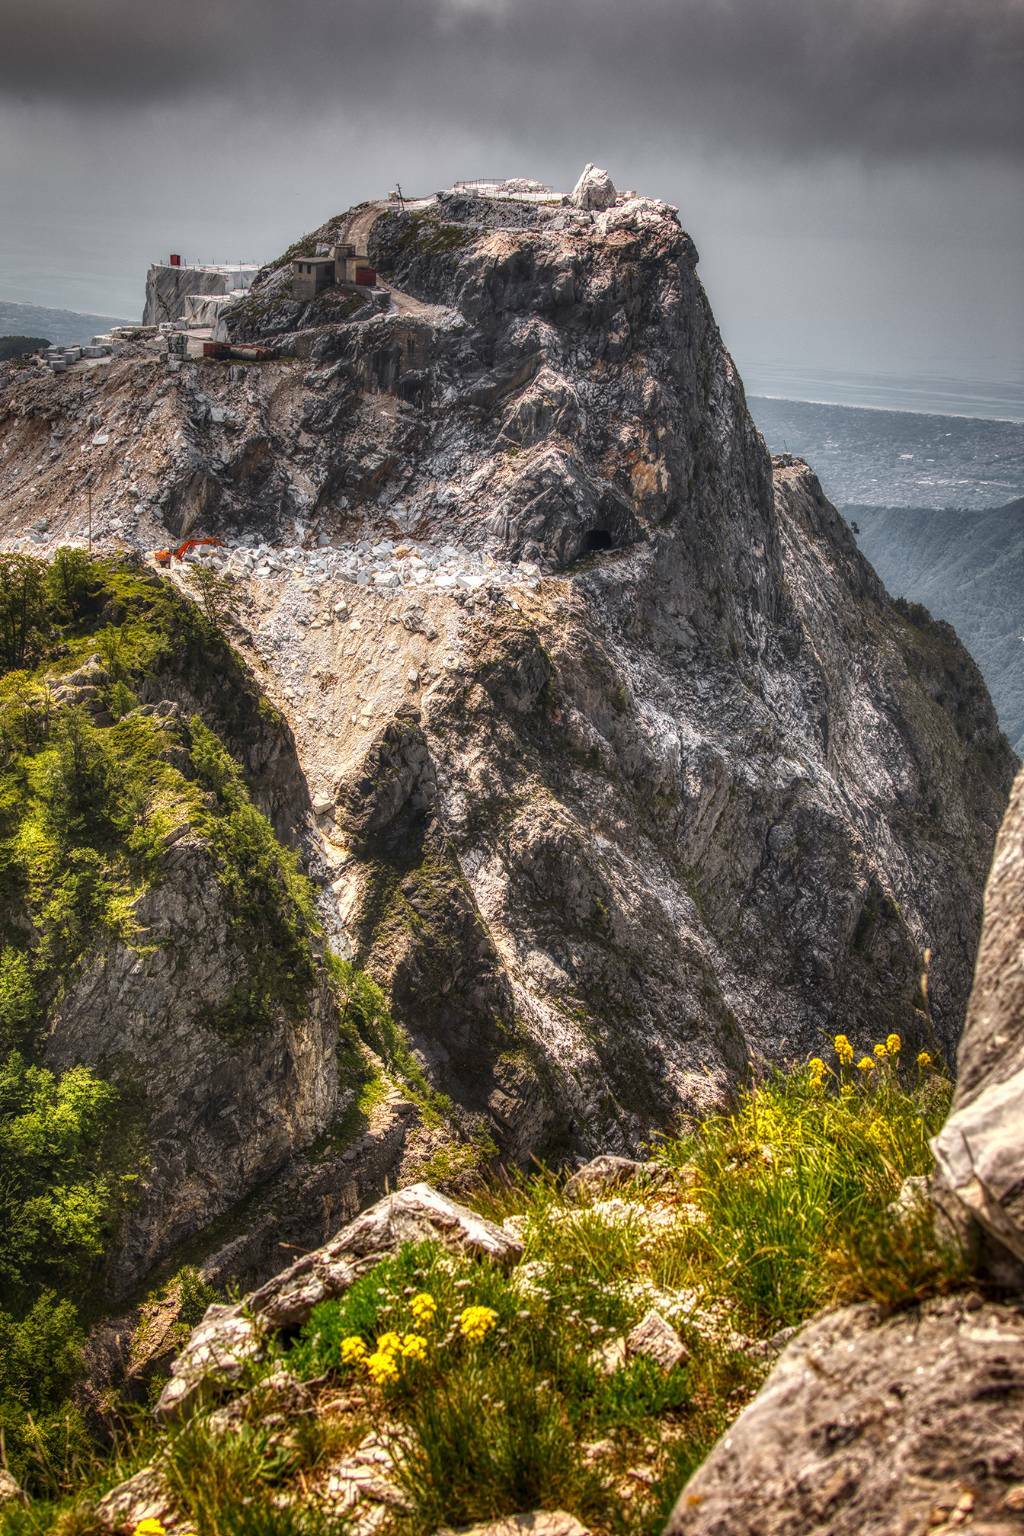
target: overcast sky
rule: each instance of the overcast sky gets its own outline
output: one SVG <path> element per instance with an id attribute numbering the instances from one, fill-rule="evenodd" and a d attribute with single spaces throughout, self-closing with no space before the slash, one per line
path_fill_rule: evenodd
<path id="1" fill-rule="evenodd" d="M 461 176 L 530 174 L 568 190 L 587 159 L 608 167 L 615 182 L 672 200 L 701 252 L 701 272 L 725 335 L 748 381 L 763 388 L 773 375 L 942 374 L 1020 387 L 1024 354 L 1022 143 L 1024 136 L 1024 0 L 169 0 L 0 0 L 0 298 L 132 316 L 140 313 L 146 264 L 173 249 L 199 259 L 266 259 L 332 213 L 401 181 L 406 192 L 431 192 Z"/>

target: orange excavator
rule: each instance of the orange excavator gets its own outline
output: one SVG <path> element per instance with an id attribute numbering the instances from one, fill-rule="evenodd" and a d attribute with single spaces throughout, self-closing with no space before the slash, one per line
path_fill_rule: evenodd
<path id="1" fill-rule="evenodd" d="M 157 564 L 165 567 L 170 565 L 173 559 L 182 560 L 188 551 L 195 547 L 202 545 L 211 545 L 225 548 L 223 539 L 213 536 L 199 536 L 187 539 L 173 550 L 163 549 L 156 550 L 152 553 Z"/>

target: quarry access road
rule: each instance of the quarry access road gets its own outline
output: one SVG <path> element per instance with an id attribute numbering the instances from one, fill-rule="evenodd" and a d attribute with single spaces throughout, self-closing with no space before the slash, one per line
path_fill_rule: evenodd
<path id="1" fill-rule="evenodd" d="M 385 212 L 395 209 L 396 203 L 386 200 L 377 200 L 357 208 L 345 225 L 338 243 L 353 244 L 358 252 L 368 251 L 368 240 L 374 224 Z M 378 279 L 380 287 L 388 292 L 393 310 L 400 314 L 442 324 L 452 318 L 451 313 L 443 307 L 425 302 Z M 433 204 L 437 198 L 429 197 L 417 199 L 406 199 L 402 207 L 417 210 Z"/>

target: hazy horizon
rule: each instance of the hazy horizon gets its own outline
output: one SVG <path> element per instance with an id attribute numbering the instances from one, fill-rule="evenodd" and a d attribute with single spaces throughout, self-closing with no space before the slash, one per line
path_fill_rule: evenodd
<path id="1" fill-rule="evenodd" d="M 162 11 L 110 0 L 70 8 L 61 0 L 4 0 L 0 67 L 0 298 L 107 314 L 139 315 L 147 264 L 173 250 L 203 260 L 268 259 L 329 216 L 400 181 L 408 193 L 434 192 L 462 176 L 524 174 L 569 190 L 587 159 L 607 167 L 615 182 L 674 202 L 701 255 L 700 273 L 748 388 L 782 374 L 907 379 L 974 381 L 989 399 L 1024 399 L 1024 300 L 1021 270 L 1024 4 L 1015 0 L 785 0 L 639 0 L 627 13 L 609 0 L 418 0 L 295 0 L 286 13 L 266 0 L 187 0 Z"/>

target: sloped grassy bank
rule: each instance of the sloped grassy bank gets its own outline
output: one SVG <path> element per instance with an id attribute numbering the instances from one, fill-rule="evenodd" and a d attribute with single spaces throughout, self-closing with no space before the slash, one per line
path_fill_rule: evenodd
<path id="1" fill-rule="evenodd" d="M 651 1161 L 625 1182 L 566 1183 L 546 1172 L 478 1188 L 470 1204 L 517 1235 L 524 1254 L 511 1270 L 431 1243 L 408 1243 L 276 1341 L 240 1381 L 228 1406 L 158 1432 L 145 1420 L 127 1429 L 122 1451 L 71 1504 L 10 1509 L 1 1527 L 7 1536 L 89 1536 L 112 1527 L 95 1513 L 101 1492 L 145 1464 L 153 1466 L 167 1503 L 158 1525 L 203 1536 L 376 1530 L 418 1536 L 520 1510 L 564 1508 L 599 1533 L 658 1532 L 684 1480 L 758 1387 L 787 1331 L 825 1305 L 864 1297 L 894 1309 L 963 1283 L 964 1260 L 939 1242 L 928 1208 L 904 1182 L 929 1170 L 928 1140 L 945 1118 L 952 1085 L 927 1057 L 907 1062 L 895 1036 L 858 1056 L 841 1036 L 829 1057 L 772 1077 L 743 1094 L 732 1109 L 658 1143 Z M 679 1360 L 671 1369 L 625 1346 L 631 1332 L 653 1309 L 675 1333 Z M 354 1457 L 372 1465 L 379 1501 L 368 1505 L 344 1490 Z"/>
<path id="2" fill-rule="evenodd" d="M 213 1023 L 222 1031 L 252 1031 L 277 1010 L 301 1010 L 313 977 L 315 921 L 309 886 L 249 793 L 240 762 L 261 726 L 259 694 L 215 626 L 171 586 L 132 561 L 89 558 L 80 551 L 61 550 L 51 564 L 17 555 L 0 556 L 0 1168 L 0 1433 L 6 1465 L 29 1487 L 45 1490 L 66 1486 L 80 1460 L 91 1455 L 87 1426 L 69 1394 L 81 1371 L 83 1323 L 105 1305 L 107 1258 L 134 1195 L 147 1147 L 146 1085 L 135 1080 L 129 1062 L 111 1078 L 81 1065 L 52 1071 L 44 1059 L 51 1024 L 86 961 L 118 942 L 144 959 L 149 941 L 135 919 L 139 899 L 164 881 L 172 849 L 185 833 L 210 849 L 231 932 L 254 960 Z M 173 712 L 143 703 L 176 679 L 187 694 L 200 678 L 211 708 Z"/>

